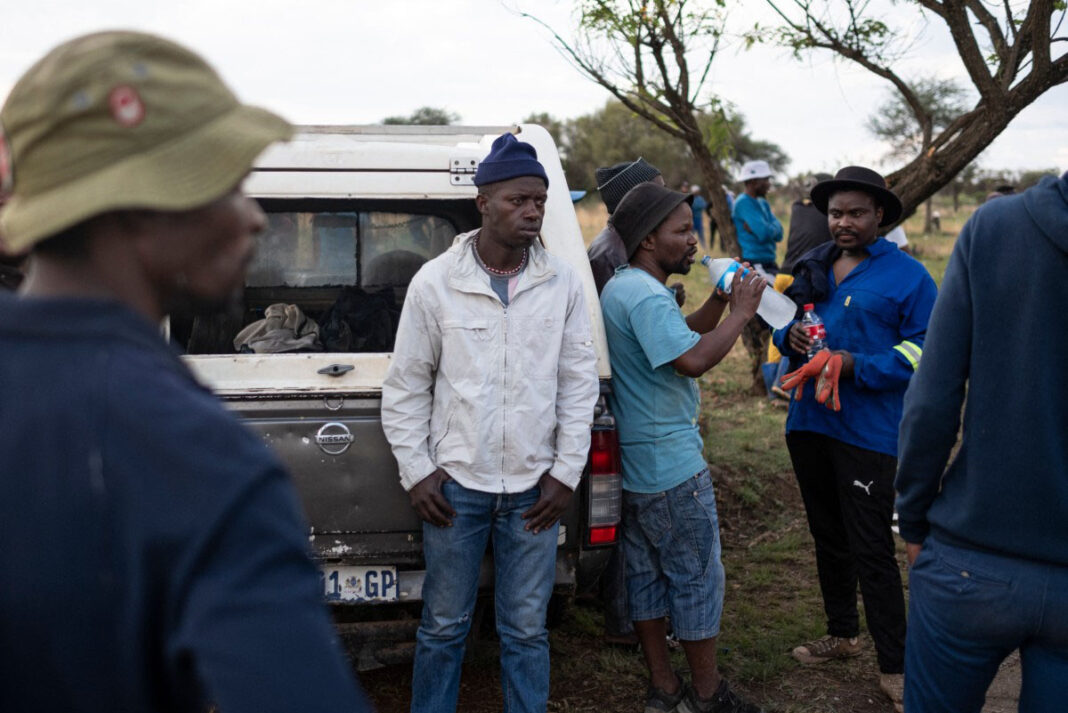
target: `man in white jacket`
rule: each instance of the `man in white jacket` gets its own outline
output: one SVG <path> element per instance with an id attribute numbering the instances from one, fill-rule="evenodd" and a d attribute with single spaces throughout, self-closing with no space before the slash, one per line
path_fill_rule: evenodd
<path id="1" fill-rule="evenodd" d="M 580 479 L 587 455 L 598 384 L 590 327 L 580 280 L 564 262 L 549 254 L 539 243 L 549 180 L 532 147 L 507 133 L 497 139 L 475 175 L 482 228 L 460 236 L 453 248 L 424 266 L 410 284 L 400 321 L 393 358 L 383 387 L 382 422 L 413 505 L 423 520 L 425 570 L 423 615 L 417 637 L 411 710 L 441 712 L 456 709 L 464 645 L 476 599 L 480 564 L 492 537 L 505 713 L 545 711 L 549 693 L 549 650 L 545 616 L 554 581 L 558 521 Z"/>

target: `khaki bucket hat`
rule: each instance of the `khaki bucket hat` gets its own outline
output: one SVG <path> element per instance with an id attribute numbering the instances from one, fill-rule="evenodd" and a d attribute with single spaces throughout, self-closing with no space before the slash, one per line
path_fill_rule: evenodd
<path id="1" fill-rule="evenodd" d="M 233 189 L 249 171 L 253 161 L 270 143 L 290 137 L 293 128 L 280 117 L 265 110 L 241 104 L 215 71 L 198 55 L 170 41 L 148 34 L 118 31 L 82 36 L 59 46 L 30 68 L 12 89 L 0 113 L 0 189 L 10 194 L 0 213 L 0 240 L 7 252 L 24 252 L 36 243 L 95 215 L 119 209 L 189 210 L 214 201 Z"/>

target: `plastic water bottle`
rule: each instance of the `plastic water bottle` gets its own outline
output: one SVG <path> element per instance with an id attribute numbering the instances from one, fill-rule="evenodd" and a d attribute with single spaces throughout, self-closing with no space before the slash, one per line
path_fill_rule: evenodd
<path id="1" fill-rule="evenodd" d="M 807 352 L 807 356 L 810 360 L 817 352 L 827 348 L 825 326 L 822 320 L 814 310 L 814 304 L 804 304 L 804 313 L 801 320 L 802 326 L 811 341 Z"/>
<path id="2" fill-rule="evenodd" d="M 778 292 L 769 284 L 764 291 L 756 313 L 774 329 L 780 329 L 786 326 L 793 319 L 796 312 L 796 305 L 791 299 Z M 707 255 L 701 258 L 701 263 L 708 269 L 712 281 L 715 286 L 729 294 L 731 290 L 731 285 L 735 272 L 741 270 L 743 276 L 747 275 L 750 271 L 731 258 L 721 258 L 713 259 Z"/>

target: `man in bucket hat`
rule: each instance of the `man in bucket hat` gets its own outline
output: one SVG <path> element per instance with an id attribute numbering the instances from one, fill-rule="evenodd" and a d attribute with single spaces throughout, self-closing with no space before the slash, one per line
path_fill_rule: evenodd
<path id="1" fill-rule="evenodd" d="M 715 658 L 724 590 L 715 496 L 698 426 L 699 392 L 694 379 L 716 365 L 729 352 L 748 320 L 754 315 L 766 282 L 752 271 L 744 280 L 736 270 L 729 297 L 714 292 L 697 310 L 685 318 L 665 283 L 670 274 L 689 272 L 698 248 L 692 224 L 691 196 L 648 182 L 630 190 L 611 218 L 626 247 L 629 263 L 619 268 L 602 293 L 602 307 L 614 378 L 611 399 L 618 422 L 623 471 L 623 532 L 630 611 L 651 676 L 645 712 L 672 711 L 752 713 L 760 709 L 739 699 L 720 675 Z M 692 687 L 685 684 L 671 668 L 665 636 L 667 614 L 692 668 Z M 732 311 L 717 327 L 729 299 Z"/>
<path id="2" fill-rule="evenodd" d="M 439 713 L 456 710 L 465 644 L 476 605 L 481 564 L 491 541 L 495 572 L 495 599 L 505 713 L 545 712 L 549 693 L 549 644 L 545 617 L 554 582 L 559 519 L 581 477 L 590 444 L 592 416 L 599 390 L 591 332 L 580 280 L 565 262 L 547 252 L 539 241 L 549 180 L 533 146 L 505 133 L 496 139 L 474 176 L 482 228 L 458 236 L 453 248 L 422 266 L 409 285 L 382 394 L 382 424 L 413 506 L 423 520 L 423 551 L 426 569 L 412 683 L 412 713 Z"/>
<path id="3" fill-rule="evenodd" d="M 623 196 L 637 184 L 648 182 L 665 185 L 660 170 L 640 158 L 634 160 L 596 169 L 595 175 L 600 193 L 608 213 L 609 220 L 604 229 L 593 240 L 587 252 L 598 293 L 600 294 L 619 266 L 626 264 L 628 256 L 622 240 L 611 222 L 611 218 Z M 628 613 L 625 582 L 625 567 L 622 542 L 612 547 L 612 552 L 601 578 L 601 594 L 604 604 L 605 626 L 605 643 L 632 648 L 638 642 Z M 680 307 L 685 303 L 685 290 L 682 282 L 675 282 L 670 286 Z"/>
<path id="4" fill-rule="evenodd" d="M 898 435 L 904 392 L 918 365 L 936 293 L 935 284 L 923 265 L 878 235 L 881 228 L 898 222 L 903 206 L 879 174 L 865 167 L 849 166 L 811 188 L 811 202 L 824 214 L 833 240 L 811 249 L 794 266 L 795 281 L 785 292 L 800 305 L 812 303 L 826 326 L 826 341 L 834 355 L 828 363 L 840 364 L 840 375 L 826 368 L 820 381 L 829 386 L 830 398 L 817 402 L 816 388 L 799 385 L 786 420 L 786 439 L 815 544 L 818 573 L 827 621 L 827 635 L 793 649 L 793 656 L 804 665 L 857 655 L 861 649 L 856 591 L 859 582 L 868 628 L 874 641 L 880 674 L 879 687 L 900 707 L 902 695 L 905 634 L 904 598 L 891 527 Z M 802 365 L 811 340 L 798 320 L 774 333 L 774 342 L 795 368 Z M 801 380 L 813 366 L 807 365 L 786 379 Z M 822 352 L 810 364 L 829 358 Z"/>
<path id="5" fill-rule="evenodd" d="M 290 135 L 289 124 L 271 113 L 241 104 L 204 60 L 182 47 L 152 35 L 108 31 L 75 39 L 54 49 L 18 80 L 0 114 L 10 159 L 0 180 L 11 192 L 0 218 L 4 250 L 30 254 L 29 273 L 18 297 L 0 295 L 0 419 L 5 435 L 0 441 L 0 528 L 3 589 L 0 599 L 0 700 L 6 710 L 204 710 L 211 703 L 226 711 L 367 710 L 322 605 L 318 571 L 307 555 L 306 528 L 287 474 L 258 438 L 240 425 L 193 377 L 160 335 L 159 321 L 171 311 L 223 306 L 241 288 L 254 237 L 264 226 L 264 214 L 239 188 L 254 159 L 267 145 Z"/>

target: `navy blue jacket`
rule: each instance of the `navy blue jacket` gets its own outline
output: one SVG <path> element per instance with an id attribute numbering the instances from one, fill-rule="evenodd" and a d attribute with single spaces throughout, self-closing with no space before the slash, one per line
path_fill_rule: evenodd
<path id="1" fill-rule="evenodd" d="M 201 711 L 209 699 L 228 712 L 368 710 L 341 652 L 322 601 L 319 574 L 307 555 L 307 530 L 286 473 L 257 438 L 228 414 L 210 393 L 199 387 L 153 324 L 115 303 L 68 299 L 24 300 L 0 294 L 0 600 L 0 711 Z"/>
<path id="2" fill-rule="evenodd" d="M 1021 195 L 997 198 L 980 207 L 963 228 L 949 262 L 932 318 L 923 362 L 906 395 L 896 487 L 901 536 L 908 542 L 921 543 L 929 533 L 950 544 L 1068 566 L 1068 370 L 1065 363 L 1068 341 L 1068 173 L 1059 179 L 1049 177 Z M 964 404 L 963 438 L 958 453 L 945 470 L 958 433 Z"/>
<path id="3" fill-rule="evenodd" d="M 795 281 L 785 292 L 800 305 L 811 302 L 825 324 L 829 349 L 850 351 L 854 358 L 854 378 L 840 380 L 841 412 L 836 412 L 816 402 L 814 384 L 806 385 L 802 401 L 791 400 L 786 425 L 786 432 L 811 430 L 859 447 L 895 456 L 904 392 L 923 351 L 926 328 L 938 289 L 922 264 L 880 237 L 868 249 L 869 255 L 838 285 L 834 278 L 833 263 L 842 252 L 833 241 L 820 245 L 802 257 L 794 269 Z M 793 322 L 774 333 L 774 343 L 784 355 L 792 357 L 793 367 L 800 367 L 802 357 L 789 348 L 786 335 Z"/>

